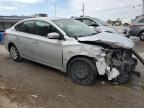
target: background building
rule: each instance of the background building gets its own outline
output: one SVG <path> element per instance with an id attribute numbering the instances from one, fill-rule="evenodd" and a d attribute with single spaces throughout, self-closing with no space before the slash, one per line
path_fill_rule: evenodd
<path id="1" fill-rule="evenodd" d="M 43 13 L 39 14 L 36 14 L 28 16 L 0 16 L 0 30 L 5 30 L 11 27 L 16 23 L 21 20 L 23 20 L 27 18 L 38 17 L 46 17 L 49 15 L 45 14 L 41 14 Z"/>
<path id="2" fill-rule="evenodd" d="M 30 17 L 22 16 L 0 16 L 0 28 L 1 30 L 5 30 L 9 28 L 19 21 L 27 18 L 31 18 Z"/>

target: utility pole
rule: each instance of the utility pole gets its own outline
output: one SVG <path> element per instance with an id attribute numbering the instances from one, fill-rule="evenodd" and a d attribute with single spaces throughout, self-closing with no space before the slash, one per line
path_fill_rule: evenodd
<path id="1" fill-rule="evenodd" d="M 83 12 L 82 16 L 85 16 L 85 3 L 83 3 L 82 14 Z"/>
<path id="2" fill-rule="evenodd" d="M 142 13 L 144 16 L 144 0 L 142 0 L 143 3 L 142 4 L 143 9 L 142 7 Z"/>
<path id="3" fill-rule="evenodd" d="M 54 6 L 55 12 L 55 18 L 57 15 L 57 11 L 56 2 Z"/>

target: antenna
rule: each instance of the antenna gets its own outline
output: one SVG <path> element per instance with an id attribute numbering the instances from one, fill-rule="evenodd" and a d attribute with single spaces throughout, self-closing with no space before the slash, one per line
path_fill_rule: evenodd
<path id="1" fill-rule="evenodd" d="M 85 3 L 83 3 L 82 14 L 83 12 L 82 16 L 85 16 Z"/>

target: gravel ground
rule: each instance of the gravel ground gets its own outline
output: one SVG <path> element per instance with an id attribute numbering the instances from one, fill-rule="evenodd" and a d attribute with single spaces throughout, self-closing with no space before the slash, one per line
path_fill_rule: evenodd
<path id="1" fill-rule="evenodd" d="M 18 63 L 13 61 L 9 56 L 9 55 L 2 45 L 0 47 L 0 108 L 144 108 L 144 73 L 144 68 L 141 63 L 137 67 L 137 71 L 141 72 L 141 77 L 133 76 L 130 82 L 126 84 L 118 86 L 112 86 L 111 83 L 102 77 L 98 78 L 97 83 L 93 86 L 83 86 L 72 83 L 68 77 L 57 70 L 26 60 L 22 62 Z M 144 42 L 139 41 L 137 38 L 133 38 L 136 44 L 135 49 L 144 56 Z"/>

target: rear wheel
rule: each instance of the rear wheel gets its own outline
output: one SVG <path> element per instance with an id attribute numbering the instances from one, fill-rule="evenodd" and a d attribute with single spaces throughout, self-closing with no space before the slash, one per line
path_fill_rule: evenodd
<path id="1" fill-rule="evenodd" d="M 21 61 L 22 58 L 21 57 L 15 45 L 11 45 L 10 48 L 10 52 L 11 58 L 15 61 Z"/>
<path id="2" fill-rule="evenodd" d="M 91 85 L 95 84 L 96 80 L 97 73 L 96 66 L 91 60 L 86 58 L 80 57 L 78 58 L 72 59 L 69 64 L 68 67 L 68 75 L 71 79 L 72 81 L 78 84 L 85 85 Z"/>
<path id="3" fill-rule="evenodd" d="M 142 31 L 139 35 L 140 40 L 143 41 L 144 41 L 144 31 Z"/>

